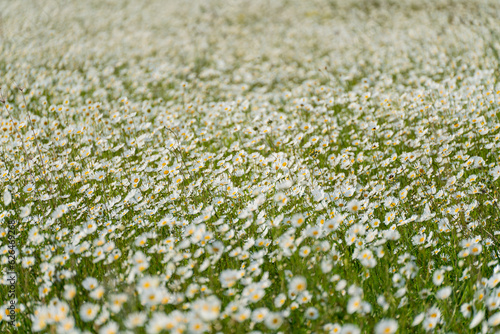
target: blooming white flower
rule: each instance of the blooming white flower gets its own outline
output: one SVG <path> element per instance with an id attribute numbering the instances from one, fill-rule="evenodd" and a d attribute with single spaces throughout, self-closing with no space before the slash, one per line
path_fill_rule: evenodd
<path id="1" fill-rule="evenodd" d="M 412 323 L 412 327 L 419 325 L 424 319 L 425 315 L 425 313 L 423 312 L 419 314 L 415 317 L 413 322 Z"/>
<path id="2" fill-rule="evenodd" d="M 273 312 L 269 312 L 265 320 L 265 325 L 270 329 L 276 329 L 280 328 L 283 322 L 283 320 L 282 316 L 277 313 Z"/>
<path id="3" fill-rule="evenodd" d="M 360 328 L 356 325 L 352 324 L 344 324 L 340 332 L 342 334 L 360 334 L 361 332 Z"/>
<path id="4" fill-rule="evenodd" d="M 76 287 L 73 285 L 65 285 L 64 288 L 64 298 L 67 300 L 69 300 L 73 299 L 76 295 L 76 291 L 77 293 Z"/>
<path id="5" fill-rule="evenodd" d="M 79 314 L 82 320 L 86 322 L 92 321 L 96 316 L 100 308 L 99 305 L 94 304 L 90 303 L 85 303 L 81 306 Z"/>
<path id="6" fill-rule="evenodd" d="M 362 309 L 362 301 L 361 297 L 357 296 L 353 296 L 348 302 L 347 307 L 347 313 L 351 314 L 358 311 Z"/>
<path id="7" fill-rule="evenodd" d="M 465 304 L 462 304 L 460 309 L 462 314 L 465 318 L 469 318 L 471 315 L 472 310 L 472 306 L 468 303 L 463 303 Z"/>
<path id="8" fill-rule="evenodd" d="M 130 329 L 143 326 L 146 321 L 147 317 L 145 313 L 137 312 L 133 312 L 135 313 L 130 313 L 125 321 L 125 326 Z"/>
<path id="9" fill-rule="evenodd" d="M 289 291 L 294 293 L 297 294 L 307 289 L 307 282 L 304 276 L 296 276 L 290 281 L 289 286 Z"/>
<path id="10" fill-rule="evenodd" d="M 305 317 L 309 319 L 314 320 L 318 318 L 319 314 L 318 310 L 314 307 L 309 307 L 305 312 Z"/>
<path id="11" fill-rule="evenodd" d="M 266 318 L 269 312 L 270 311 L 266 308 L 256 308 L 252 313 L 252 321 L 256 322 L 257 323 L 263 322 Z"/>
<path id="12" fill-rule="evenodd" d="M 452 293 L 452 289 L 449 285 L 438 290 L 436 294 L 436 298 L 440 299 L 444 299 L 448 298 L 451 294 Z"/>
<path id="13" fill-rule="evenodd" d="M 398 328 L 398 323 L 396 320 L 392 319 L 382 319 L 375 327 L 375 333 L 380 334 L 392 334 L 396 332 Z"/>
<path id="14" fill-rule="evenodd" d="M 489 317 L 488 321 L 488 325 L 494 327 L 500 325 L 500 312 L 497 312 Z"/>
<path id="15" fill-rule="evenodd" d="M 5 189 L 3 195 L 3 200 L 4 204 L 6 207 L 10 204 L 12 200 L 12 196 L 9 190 L 7 189 Z"/>
<path id="16" fill-rule="evenodd" d="M 442 284 L 444 280 L 444 270 L 436 270 L 433 275 L 433 281 L 434 285 L 438 286 Z"/>
<path id="17" fill-rule="evenodd" d="M 485 313 L 483 310 L 479 310 L 473 318 L 469 326 L 469 329 L 473 329 L 474 328 L 481 323 L 482 320 L 484 319 Z"/>
<path id="18" fill-rule="evenodd" d="M 110 321 L 100 329 L 99 330 L 99 334 L 117 334 L 119 330 L 119 327 L 117 323 L 113 321 Z"/>
<path id="19" fill-rule="evenodd" d="M 279 295 L 275 297 L 274 302 L 275 307 L 278 308 L 279 308 L 285 303 L 286 299 L 286 295 L 284 293 L 280 293 Z"/>
<path id="20" fill-rule="evenodd" d="M 357 200 L 352 200 L 348 202 L 347 207 L 348 210 L 353 213 L 357 213 L 360 210 L 361 206 L 361 202 Z"/>
<path id="21" fill-rule="evenodd" d="M 86 277 L 82 282 L 83 287 L 89 291 L 94 289 L 98 287 L 99 285 L 99 283 L 97 279 L 93 277 Z"/>

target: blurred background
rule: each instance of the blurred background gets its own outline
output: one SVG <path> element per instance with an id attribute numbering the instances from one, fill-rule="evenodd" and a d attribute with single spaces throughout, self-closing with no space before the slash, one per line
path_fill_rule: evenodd
<path id="1" fill-rule="evenodd" d="M 469 72 L 480 70 L 494 70 L 498 69 L 500 2 L 484 0 L 392 1 L 334 0 L 297 1 L 291 0 L 211 1 L 68 1 L 64 0 L 30 1 L 0 1 L 0 75 L 6 80 L 26 80 L 30 75 L 30 68 L 42 66 L 49 70 L 54 69 L 79 72 L 84 75 L 123 70 L 132 72 L 146 69 L 155 74 L 148 80 L 167 81 L 173 75 L 188 78 L 226 74 L 223 79 L 236 83 L 244 82 L 254 88 L 279 85 L 284 81 L 295 84 L 310 79 L 354 84 L 361 78 L 372 75 L 374 79 L 382 75 L 388 79 L 405 79 L 409 84 L 427 77 L 436 80 L 449 74 L 436 71 L 440 66 L 444 71 Z M 6 71 L 8 66 L 14 66 L 21 71 Z M 326 75 L 317 70 L 327 67 Z"/>

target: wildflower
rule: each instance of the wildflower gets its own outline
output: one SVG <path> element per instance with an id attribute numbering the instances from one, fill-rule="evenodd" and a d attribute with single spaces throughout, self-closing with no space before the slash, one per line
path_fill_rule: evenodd
<path id="1" fill-rule="evenodd" d="M 310 247 L 306 246 L 304 246 L 300 248 L 299 255 L 302 257 L 306 257 L 310 254 L 311 250 Z"/>
<path id="2" fill-rule="evenodd" d="M 265 320 L 265 325 L 270 329 L 274 330 L 280 328 L 283 322 L 283 318 L 277 313 L 271 312 L 269 312 Z"/>
<path id="3" fill-rule="evenodd" d="M 27 185 L 23 187 L 23 191 L 27 193 L 31 193 L 34 189 L 34 185 L 30 183 L 27 184 Z"/>
<path id="4" fill-rule="evenodd" d="M 237 313 L 233 315 L 233 319 L 236 321 L 241 323 L 245 321 L 250 318 L 251 314 L 251 310 L 248 308 L 241 308 Z"/>
<path id="5" fill-rule="evenodd" d="M 296 276 L 290 281 L 289 286 L 289 291 L 295 294 L 297 294 L 305 290 L 307 286 L 307 284 L 306 279 L 302 276 Z"/>
<path id="6" fill-rule="evenodd" d="M 7 189 L 5 189 L 3 195 L 3 200 L 4 204 L 6 207 L 10 204 L 12 200 L 12 196 L 9 190 Z"/>
<path id="7" fill-rule="evenodd" d="M 110 321 L 99 330 L 99 334 L 114 334 L 118 333 L 119 329 L 119 327 L 117 323 L 112 321 Z"/>
<path id="8" fill-rule="evenodd" d="M 305 222 L 305 218 L 304 215 L 300 214 L 295 214 L 292 218 L 292 226 L 296 227 L 300 227 Z"/>
<path id="9" fill-rule="evenodd" d="M 274 300 L 274 304 L 276 308 L 279 308 L 285 303 L 286 299 L 286 295 L 282 293 L 277 296 L 276 296 Z"/>
<path id="10" fill-rule="evenodd" d="M 96 288 L 88 295 L 92 298 L 98 300 L 102 298 L 104 294 L 105 291 L 103 287 L 100 286 Z"/>
<path id="11" fill-rule="evenodd" d="M 341 329 L 340 334 L 360 334 L 361 332 L 361 331 L 358 326 L 357 326 L 353 324 L 344 324 Z"/>
<path id="12" fill-rule="evenodd" d="M 121 310 L 122 306 L 127 300 L 128 298 L 126 294 L 115 294 L 110 297 L 110 308 L 112 312 L 117 313 Z"/>
<path id="13" fill-rule="evenodd" d="M 492 311 L 498 308 L 500 304 L 500 298 L 499 298 L 496 296 L 490 296 L 486 301 L 486 306 L 487 306 L 489 311 Z"/>
<path id="14" fill-rule="evenodd" d="M 192 319 L 189 323 L 188 327 L 190 332 L 195 333 L 202 333 L 207 331 L 208 329 L 207 325 L 200 319 Z"/>
<path id="15" fill-rule="evenodd" d="M 361 203 L 359 201 L 355 200 L 351 200 L 347 205 L 347 208 L 350 212 L 355 213 L 359 211 L 361 207 Z"/>
<path id="16" fill-rule="evenodd" d="M 128 315 L 127 319 L 125 321 L 125 326 L 129 329 L 133 329 L 137 327 L 142 327 L 146 321 L 147 317 L 146 318 L 146 314 L 140 312 L 136 312 Z"/>
<path id="17" fill-rule="evenodd" d="M 252 313 L 252 321 L 258 323 L 263 322 L 266 318 L 269 312 L 267 308 L 257 308 L 259 309 L 255 309 Z"/>
<path id="18" fill-rule="evenodd" d="M 488 281 L 488 283 L 489 287 L 493 289 L 494 288 L 500 283 L 500 272 L 497 272 L 492 275 Z"/>
<path id="19" fill-rule="evenodd" d="M 413 327 L 418 325 L 423 321 L 425 317 L 425 313 L 421 313 L 417 315 L 414 319 L 414 321 L 413 321 L 411 326 Z"/>
<path id="20" fill-rule="evenodd" d="M 476 256 L 480 254 L 482 251 L 482 245 L 478 243 L 473 243 L 469 248 L 471 254 Z"/>
<path id="21" fill-rule="evenodd" d="M 85 303 L 81 306 L 79 314 L 82 320 L 86 322 L 92 321 L 96 316 L 99 310 L 99 305 L 94 304 L 90 303 Z"/>
<path id="22" fill-rule="evenodd" d="M 473 329 L 474 328 L 478 325 L 480 324 L 483 319 L 485 315 L 485 313 L 483 310 L 479 310 L 473 318 L 470 324 L 469 325 L 469 329 Z"/>
<path id="23" fill-rule="evenodd" d="M 444 279 L 444 271 L 442 270 L 438 270 L 434 272 L 433 277 L 433 281 L 434 285 L 438 286 L 441 285 Z"/>
<path id="24" fill-rule="evenodd" d="M 318 318 L 319 314 L 318 310 L 314 307 L 310 307 L 306 310 L 305 315 L 305 317 L 309 319 L 314 320 Z"/>
<path id="25" fill-rule="evenodd" d="M 65 292 L 64 293 L 64 297 L 66 300 L 70 300 L 74 298 L 76 295 L 76 291 L 77 293 L 76 287 L 73 285 L 65 285 L 64 288 Z"/>
<path id="26" fill-rule="evenodd" d="M 448 287 L 444 287 L 437 291 L 436 296 L 439 299 L 445 299 L 447 298 L 451 295 L 452 289 L 451 287 L 447 286 Z"/>
<path id="27" fill-rule="evenodd" d="M 250 302 L 254 303 L 259 301 L 264 297 L 265 293 L 266 292 L 262 289 L 258 289 L 256 290 L 250 294 L 249 299 Z"/>
<path id="28" fill-rule="evenodd" d="M 497 312 L 489 317 L 488 321 L 488 325 L 494 327 L 500 325 L 500 312 Z"/>
<path id="29" fill-rule="evenodd" d="M 83 159 L 84 158 L 89 156 L 91 152 L 91 148 L 90 147 L 86 147 L 82 149 L 81 148 L 80 155 Z"/>
<path id="30" fill-rule="evenodd" d="M 90 291 L 93 290 L 99 286 L 98 280 L 92 277 L 86 277 L 82 282 L 83 287 L 88 290 Z"/>
<path id="31" fill-rule="evenodd" d="M 489 174 L 493 177 L 493 181 L 497 180 L 500 176 L 500 166 L 497 166 L 495 167 L 489 171 Z"/>
<path id="32" fill-rule="evenodd" d="M 153 313 L 146 327 L 146 332 L 149 333 L 155 333 L 155 334 L 159 333 L 166 328 L 169 323 L 170 319 L 164 313 L 156 312 L 154 313 Z M 175 325 L 172 325 L 171 328 L 175 328 Z M 177 323 L 176 321 L 175 324 Z"/>
<path id="33" fill-rule="evenodd" d="M 358 296 L 354 296 L 348 301 L 347 308 L 347 313 L 352 314 L 352 313 L 360 311 L 362 308 L 362 301 L 360 297 Z"/>
<path id="34" fill-rule="evenodd" d="M 438 323 L 439 319 L 435 318 L 425 318 L 425 319 L 422 324 L 425 331 L 431 331 L 435 329 Z"/>
<path id="35" fill-rule="evenodd" d="M 33 257 L 24 257 L 22 260 L 22 264 L 23 268 L 28 268 L 34 265 L 35 263 L 35 258 Z"/>
<path id="36" fill-rule="evenodd" d="M 63 318 L 59 323 L 56 329 L 57 332 L 60 333 L 70 333 L 75 327 L 75 320 L 72 318 Z"/>

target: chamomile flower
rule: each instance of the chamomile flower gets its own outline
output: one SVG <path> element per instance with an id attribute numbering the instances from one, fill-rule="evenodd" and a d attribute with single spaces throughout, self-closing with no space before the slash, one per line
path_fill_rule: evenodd
<path id="1" fill-rule="evenodd" d="M 259 309 L 255 309 L 252 313 L 252 318 L 251 316 L 252 321 L 256 322 L 257 323 L 264 322 L 262 321 L 266 320 L 269 310 L 266 308 L 257 308 Z"/>
<path id="2" fill-rule="evenodd" d="M 375 327 L 375 333 L 380 334 L 392 334 L 396 332 L 398 328 L 398 323 L 396 320 L 392 319 L 382 319 Z"/>
<path id="3" fill-rule="evenodd" d="M 444 280 L 444 270 L 436 270 L 433 275 L 433 281 L 434 285 L 438 286 L 442 284 Z"/>
<path id="4" fill-rule="evenodd" d="M 305 317 L 308 319 L 314 320 L 318 318 L 319 317 L 319 313 L 317 309 L 314 307 L 309 307 L 305 312 Z"/>
<path id="5" fill-rule="evenodd" d="M 350 212 L 355 213 L 357 213 L 361 208 L 361 203 L 359 201 L 355 200 L 351 200 L 351 201 L 347 203 L 347 208 Z"/>
<path id="6" fill-rule="evenodd" d="M 280 328 L 283 322 L 283 320 L 282 316 L 277 313 L 271 312 L 270 311 L 266 317 L 265 321 L 264 321 L 266 326 L 270 329 L 274 330 Z"/>
<path id="7" fill-rule="evenodd" d="M 147 319 L 146 313 L 136 312 L 128 315 L 127 319 L 125 321 L 125 326 L 129 329 L 133 329 L 137 327 L 142 327 L 145 323 Z"/>

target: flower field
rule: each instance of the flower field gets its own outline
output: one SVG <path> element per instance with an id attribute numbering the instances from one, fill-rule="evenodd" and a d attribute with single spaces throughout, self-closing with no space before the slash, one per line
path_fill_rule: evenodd
<path id="1" fill-rule="evenodd" d="M 343 333 L 500 333 L 500 2 L 487 0 L 256 0 L 130 1 L 22 0 L 0 2 L 0 269 L 0 333 L 8 333 Z"/>

